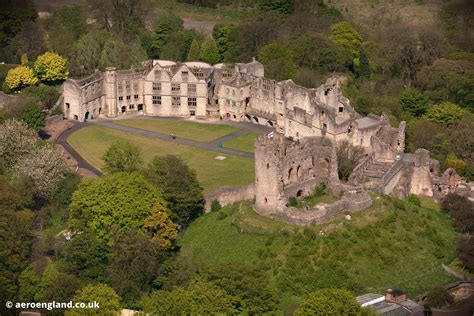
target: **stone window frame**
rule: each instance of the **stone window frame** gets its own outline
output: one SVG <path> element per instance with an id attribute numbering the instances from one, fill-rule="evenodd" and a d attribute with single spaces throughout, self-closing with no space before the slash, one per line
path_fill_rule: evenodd
<path id="1" fill-rule="evenodd" d="M 187 81 L 189 77 L 189 72 L 187 71 L 182 71 L 181 73 L 181 77 L 183 81 Z"/>
<path id="2" fill-rule="evenodd" d="M 153 82 L 152 85 L 152 89 L 154 92 L 158 92 L 162 90 L 161 89 L 162 87 L 160 82 Z"/>
<path id="3" fill-rule="evenodd" d="M 188 93 L 191 94 L 196 94 L 197 88 L 196 84 L 188 84 Z"/>
<path id="4" fill-rule="evenodd" d="M 172 83 L 171 85 L 171 89 L 172 93 L 179 93 L 181 91 L 181 87 L 180 83 Z"/>
<path id="5" fill-rule="evenodd" d="M 131 100 L 131 95 L 127 95 L 126 98 L 127 100 Z"/>
<path id="6" fill-rule="evenodd" d="M 196 107 L 197 105 L 197 98 L 195 97 L 188 97 L 187 101 L 188 105 L 188 107 Z"/>
<path id="7" fill-rule="evenodd" d="M 118 99 L 119 101 L 123 101 L 123 96 L 119 96 Z"/>
<path id="8" fill-rule="evenodd" d="M 271 80 L 272 79 L 269 79 L 263 78 L 262 81 L 262 86 L 264 91 L 271 91 L 271 85 L 272 87 Z"/>
<path id="9" fill-rule="evenodd" d="M 155 105 L 159 105 L 163 104 L 161 103 L 162 99 L 161 101 L 161 96 L 152 96 L 152 104 Z"/>
<path id="10" fill-rule="evenodd" d="M 134 96 L 134 100 L 138 100 L 139 96 L 140 95 L 136 94 Z"/>
<path id="11" fill-rule="evenodd" d="M 173 96 L 172 99 L 172 106 L 175 107 L 180 107 L 181 105 L 181 98 L 178 96 Z"/>

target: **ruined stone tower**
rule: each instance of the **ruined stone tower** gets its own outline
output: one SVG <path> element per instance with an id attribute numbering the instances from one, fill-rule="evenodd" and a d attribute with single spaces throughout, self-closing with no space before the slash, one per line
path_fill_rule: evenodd
<path id="1" fill-rule="evenodd" d="M 256 179 L 256 197 L 255 208 L 260 212 L 268 215 L 283 212 L 290 197 L 300 197 L 312 194 L 314 188 L 323 181 L 333 193 L 340 191 L 340 184 L 338 176 L 336 152 L 332 142 L 328 138 L 314 137 L 308 137 L 296 142 L 292 141 L 277 133 L 259 136 L 255 143 Z"/>
<path id="2" fill-rule="evenodd" d="M 105 73 L 105 79 L 104 86 L 106 98 L 107 114 L 108 117 L 113 117 L 117 116 L 117 93 L 116 88 L 117 90 L 116 83 L 116 68 L 112 67 L 107 67 Z"/>

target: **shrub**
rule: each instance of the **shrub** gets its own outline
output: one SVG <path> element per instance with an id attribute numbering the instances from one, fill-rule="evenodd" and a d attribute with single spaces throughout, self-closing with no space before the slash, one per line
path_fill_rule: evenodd
<path id="1" fill-rule="evenodd" d="M 410 194 L 407 199 L 408 202 L 415 205 L 419 207 L 421 207 L 421 201 L 416 195 Z"/>
<path id="2" fill-rule="evenodd" d="M 323 182 L 322 182 L 317 186 L 315 187 L 313 195 L 316 197 L 319 197 L 325 195 L 327 192 L 327 187 L 325 183 Z"/>
<path id="3" fill-rule="evenodd" d="M 287 205 L 287 206 L 292 207 L 293 207 L 297 206 L 298 202 L 296 198 L 297 197 L 291 196 L 293 197 L 290 197 L 288 202 Z"/>
<path id="4" fill-rule="evenodd" d="M 211 212 L 214 212 L 219 211 L 222 207 L 218 200 L 213 200 L 211 204 Z"/>

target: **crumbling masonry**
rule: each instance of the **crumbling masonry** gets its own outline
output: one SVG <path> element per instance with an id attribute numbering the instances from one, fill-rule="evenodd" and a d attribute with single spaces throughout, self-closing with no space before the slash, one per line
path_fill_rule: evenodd
<path id="1" fill-rule="evenodd" d="M 111 68 L 80 80 L 68 79 L 64 84 L 63 109 L 67 119 L 84 121 L 102 117 L 117 117 L 130 111 L 152 116 L 177 117 L 195 117 L 236 121 L 246 121 L 275 128 L 275 132 L 258 138 L 255 144 L 256 179 L 255 184 L 255 210 L 264 215 L 275 216 L 291 222 L 304 225 L 321 222 L 340 211 L 356 211 L 371 205 L 371 200 L 366 191 L 375 191 L 404 198 L 410 193 L 438 198 L 464 185 L 452 169 L 440 176 L 437 162 L 429 158 L 429 152 L 420 149 L 413 154 L 405 154 L 405 122 L 401 122 L 397 128 L 392 127 L 387 117 L 372 115 L 362 117 L 354 111 L 348 99 L 341 94 L 340 87 L 346 78 L 336 76 L 330 77 L 325 84 L 313 89 L 298 86 L 292 80 L 278 81 L 265 78 L 263 65 L 256 61 L 231 67 L 220 64 L 212 66 L 201 62 L 174 63 L 170 61 L 154 60 L 145 63 L 145 70 L 140 72 L 118 70 Z M 341 184 L 338 178 L 336 147 L 342 140 L 365 149 L 365 156 L 352 173 L 347 184 Z M 310 194 L 320 182 L 325 183 L 331 192 L 342 195 L 341 200 L 331 205 L 318 205 L 308 210 L 290 208 L 286 206 L 290 196 L 300 197 Z"/>

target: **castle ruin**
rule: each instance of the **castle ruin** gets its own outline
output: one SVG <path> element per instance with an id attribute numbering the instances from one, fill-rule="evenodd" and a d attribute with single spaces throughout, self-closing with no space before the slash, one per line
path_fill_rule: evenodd
<path id="1" fill-rule="evenodd" d="M 223 64 L 211 65 L 201 62 L 176 63 L 171 61 L 154 60 L 146 62 L 144 71 L 139 72 L 119 70 L 109 68 L 80 80 L 66 79 L 63 90 L 63 108 L 65 117 L 71 120 L 84 121 L 102 117 L 117 118 L 125 113 L 134 112 L 151 116 L 174 117 L 191 117 L 237 121 L 245 121 L 274 128 L 273 134 L 260 136 L 255 143 L 255 211 L 268 216 L 276 216 L 294 223 L 306 225 L 327 220 L 328 216 L 344 209 L 354 211 L 367 207 L 372 203 L 366 191 L 373 191 L 405 198 L 410 193 L 438 198 L 457 189 L 461 182 L 452 168 L 440 177 L 437 162 L 429 158 L 429 151 L 419 150 L 412 154 L 404 153 L 406 122 L 401 122 L 398 127 L 393 127 L 386 116 L 369 115 L 364 117 L 355 112 L 348 99 L 343 96 L 340 89 L 345 80 L 343 76 L 333 76 L 317 88 L 306 88 L 295 84 L 292 80 L 276 81 L 264 77 L 264 66 L 257 61 L 235 64 L 232 68 Z M 363 148 L 365 155 L 353 171 L 347 184 L 342 184 L 338 177 L 336 146 L 344 141 Z M 319 183 L 324 183 L 333 194 L 341 194 L 341 200 L 332 205 L 317 205 L 309 210 L 298 210 L 286 206 L 290 197 L 300 198 L 311 193 Z"/>

